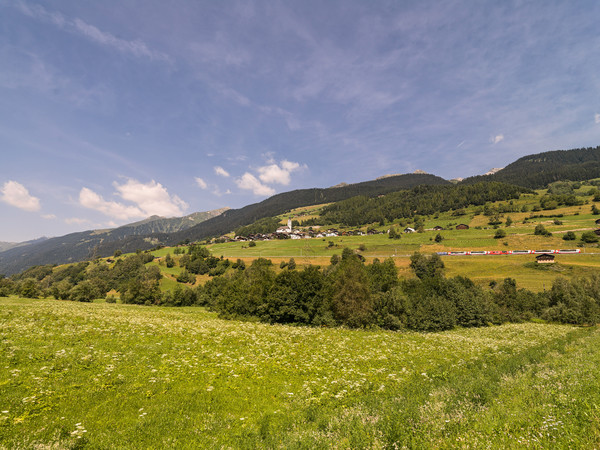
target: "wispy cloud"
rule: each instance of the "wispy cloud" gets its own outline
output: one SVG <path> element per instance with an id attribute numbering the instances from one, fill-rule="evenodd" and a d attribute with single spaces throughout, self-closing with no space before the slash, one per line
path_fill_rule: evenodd
<path id="1" fill-rule="evenodd" d="M 217 175 L 224 177 L 229 177 L 230 175 L 226 170 L 219 166 L 217 166 L 213 168 L 215 169 L 214 170 Z"/>
<path id="2" fill-rule="evenodd" d="M 596 113 L 594 117 L 595 122 L 596 124 L 600 124 L 600 114 L 598 113 Z"/>
<path id="3" fill-rule="evenodd" d="M 68 218 L 64 219 L 64 222 L 67 224 L 71 225 L 75 224 L 78 225 L 82 225 L 88 223 L 90 223 L 90 220 L 82 218 L 72 217 L 73 218 Z"/>
<path id="4" fill-rule="evenodd" d="M 169 56 L 162 52 L 149 48 L 147 44 L 140 39 L 130 40 L 119 38 L 108 32 L 101 30 L 95 26 L 86 22 L 79 18 L 71 19 L 56 11 L 50 11 L 40 5 L 32 5 L 20 2 L 15 5 L 22 13 L 35 19 L 49 23 L 59 28 L 72 33 L 77 34 L 100 45 L 112 48 L 122 53 L 131 55 L 140 58 L 147 58 L 153 60 L 170 62 Z"/>
<path id="5" fill-rule="evenodd" d="M 58 217 L 54 214 L 43 214 L 41 217 L 44 219 L 48 220 L 52 220 L 57 218 Z"/>
<path id="6" fill-rule="evenodd" d="M 491 138 L 490 140 L 493 144 L 497 144 L 502 141 L 504 140 L 504 136 L 502 133 Z"/>
<path id="7" fill-rule="evenodd" d="M 195 177 L 195 181 L 198 186 L 202 189 L 207 189 L 208 187 L 207 183 L 201 178 L 199 177 Z"/>
<path id="8" fill-rule="evenodd" d="M 26 211 L 34 212 L 40 210 L 41 206 L 39 198 L 31 195 L 25 186 L 13 180 L 6 182 L 0 190 L 1 195 L 0 200 L 10 205 Z"/>

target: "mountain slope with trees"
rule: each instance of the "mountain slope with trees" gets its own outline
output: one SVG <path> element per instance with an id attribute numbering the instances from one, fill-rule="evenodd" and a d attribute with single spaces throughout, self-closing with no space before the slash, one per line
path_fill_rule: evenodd
<path id="1" fill-rule="evenodd" d="M 528 189 L 504 183 L 494 182 L 482 182 L 470 185 L 430 186 L 419 186 L 409 190 L 394 192 L 382 197 L 370 198 L 363 196 L 358 196 L 327 206 L 323 209 L 322 216 L 324 223 L 338 223 L 349 226 L 358 226 L 378 222 L 390 221 L 400 218 L 411 218 L 422 215 L 427 215 L 459 209 L 472 205 L 479 206 L 489 202 L 505 200 L 518 199 L 521 193 L 532 192 Z"/>
<path id="2" fill-rule="evenodd" d="M 251 224 L 263 218 L 275 216 L 295 208 L 339 201 L 361 195 L 367 197 L 372 197 L 415 187 L 421 185 L 450 185 L 448 181 L 434 175 L 426 174 L 406 174 L 383 178 L 371 181 L 322 189 L 304 189 L 278 194 L 259 203 L 253 204 L 240 209 L 232 209 L 213 219 L 209 220 L 189 229 L 170 235 L 165 243 L 172 245 L 185 240 L 193 241 L 228 233 L 242 226 Z"/>
<path id="3" fill-rule="evenodd" d="M 576 149 L 550 151 L 522 157 L 494 174 L 471 177 L 462 181 L 463 184 L 470 184 L 482 181 L 496 181 L 508 183 L 535 189 L 544 188 L 551 183 L 564 180 L 577 181 L 587 180 L 600 177 L 600 146 Z"/>

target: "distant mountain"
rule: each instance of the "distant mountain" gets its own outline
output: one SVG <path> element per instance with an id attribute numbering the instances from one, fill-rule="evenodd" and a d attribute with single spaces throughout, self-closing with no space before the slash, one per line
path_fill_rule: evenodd
<path id="1" fill-rule="evenodd" d="M 121 232 L 128 235 L 147 235 L 157 233 L 172 233 L 186 229 L 217 216 L 218 216 L 230 208 L 222 208 L 206 212 L 198 212 L 182 217 L 168 218 L 157 216 L 156 215 L 135 223 L 128 224 L 111 231 L 113 233 Z"/>
<path id="2" fill-rule="evenodd" d="M 600 177 L 600 146 L 593 148 L 585 148 L 569 150 L 558 150 L 529 155 L 521 158 L 492 174 L 472 177 L 465 179 L 462 183 L 473 183 L 481 181 L 498 181 L 535 189 L 545 187 L 552 182 L 564 180 L 577 181 L 586 180 Z"/>
<path id="3" fill-rule="evenodd" d="M 0 242 L 0 252 L 6 251 L 13 248 L 20 247 L 21 247 L 42 242 L 48 239 L 47 237 L 42 237 L 37 239 L 23 242 Z"/>
<path id="4" fill-rule="evenodd" d="M 9 242 L 1 242 L 0 240 L 0 252 L 13 248 L 19 245 L 19 243 Z"/>
<path id="5" fill-rule="evenodd" d="M 114 229 L 85 231 L 48 239 L 46 238 L 17 244 L 4 250 L 0 251 L 0 273 L 7 274 L 17 273 L 33 265 L 52 264 L 60 264 L 84 260 L 99 256 L 109 256 L 117 249 L 121 249 L 125 242 L 133 252 L 137 249 L 146 249 L 155 246 L 170 233 L 181 231 L 194 226 L 205 220 L 211 219 L 228 210 L 228 208 L 222 208 L 211 211 L 194 213 L 184 217 L 176 218 L 167 218 L 156 216 L 134 223 L 125 225 Z"/>

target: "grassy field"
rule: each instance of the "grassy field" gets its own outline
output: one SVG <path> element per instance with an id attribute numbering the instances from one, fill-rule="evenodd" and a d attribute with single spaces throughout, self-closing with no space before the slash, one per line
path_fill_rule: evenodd
<path id="1" fill-rule="evenodd" d="M 471 238 L 462 240 L 462 245 L 454 247 L 432 243 L 427 236 L 434 232 L 417 233 L 406 236 L 399 241 L 392 240 L 383 235 L 335 237 L 326 239 L 259 241 L 255 247 L 248 248 L 246 243 L 233 242 L 207 246 L 215 256 L 222 256 L 233 261 L 239 258 L 249 264 L 258 257 L 270 258 L 277 268 L 281 261 L 287 261 L 293 257 L 298 265 L 316 265 L 327 266 L 333 254 L 340 254 L 344 246 L 357 250 L 362 243 L 367 249 L 361 252 L 369 264 L 375 258 L 383 259 L 393 257 L 402 278 L 414 276 L 409 267 L 410 255 L 416 251 L 428 253 L 469 248 L 465 242 L 476 240 L 475 233 L 471 233 Z M 480 285 L 487 285 L 491 281 L 499 282 L 508 277 L 516 279 L 519 286 L 535 291 L 549 289 L 556 277 L 564 277 L 568 278 L 586 276 L 600 269 L 600 251 L 596 248 L 582 248 L 583 253 L 576 255 L 556 255 L 557 264 L 552 267 L 535 267 L 535 255 L 443 256 L 447 276 L 465 275 Z M 482 246 L 486 249 L 494 249 L 547 248 L 556 249 L 569 247 L 562 239 L 528 236 L 528 241 L 536 241 L 528 246 L 520 245 L 503 246 L 495 239 L 490 239 L 495 246 Z M 183 270 L 178 266 L 168 269 L 163 265 L 159 266 L 168 279 L 163 280 L 163 287 L 172 287 L 174 277 Z M 157 256 L 164 256 L 174 249 L 162 249 L 153 253 Z M 198 276 L 199 282 L 203 283 L 210 277 Z M 476 232 L 491 232 L 491 230 L 472 230 Z M 335 244 L 329 248 L 330 241 Z M 150 264 L 159 264 L 159 260 Z M 481 248 L 474 245 L 470 248 Z M 409 240 L 418 242 L 408 243 Z"/>
<path id="2" fill-rule="evenodd" d="M 391 447 L 428 448 L 594 448 L 600 446 L 600 330 L 541 324 L 519 324 L 427 334 L 277 326 L 221 320 L 199 308 L 156 308 L 100 303 L 86 304 L 64 301 L 3 298 L 0 307 L 0 448 L 376 448 Z"/>

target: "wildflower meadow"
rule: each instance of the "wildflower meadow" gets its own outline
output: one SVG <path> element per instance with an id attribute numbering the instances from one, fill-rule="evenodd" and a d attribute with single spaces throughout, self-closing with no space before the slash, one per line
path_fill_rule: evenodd
<path id="1" fill-rule="evenodd" d="M 527 323 L 426 333 L 273 325 L 219 319 L 201 308 L 152 308 L 136 305 L 22 299 L 13 297 L 0 299 L 0 448 L 437 448 L 441 447 L 496 448 L 591 448 L 600 445 L 600 334 L 597 328 Z"/>

